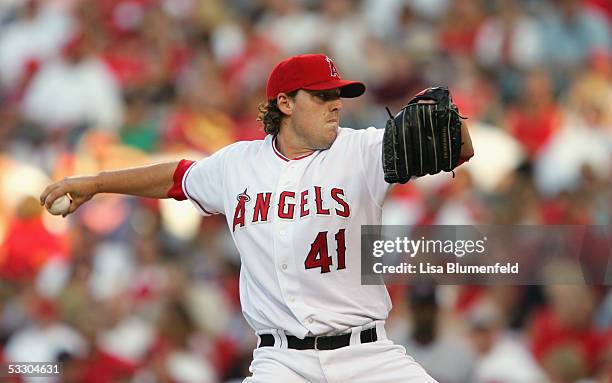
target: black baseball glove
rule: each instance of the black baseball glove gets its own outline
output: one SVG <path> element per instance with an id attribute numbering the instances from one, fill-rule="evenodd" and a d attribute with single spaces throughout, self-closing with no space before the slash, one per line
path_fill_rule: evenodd
<path id="1" fill-rule="evenodd" d="M 433 87 L 424 90 L 416 95 L 394 118 L 389 110 L 390 118 L 387 122 L 384 134 L 382 159 L 385 181 L 389 183 L 405 183 L 412 177 L 420 177 L 427 174 L 433 175 L 443 171 L 451 171 L 459 165 L 461 146 L 461 117 L 457 107 L 453 104 L 448 88 L 444 87 Z"/>

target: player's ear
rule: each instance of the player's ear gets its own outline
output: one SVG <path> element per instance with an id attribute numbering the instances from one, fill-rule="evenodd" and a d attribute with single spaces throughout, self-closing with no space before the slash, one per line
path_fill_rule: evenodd
<path id="1" fill-rule="evenodd" d="M 291 115 L 294 105 L 294 100 L 286 94 L 284 93 L 279 93 L 277 97 L 277 105 L 279 109 L 283 114 L 287 115 Z"/>

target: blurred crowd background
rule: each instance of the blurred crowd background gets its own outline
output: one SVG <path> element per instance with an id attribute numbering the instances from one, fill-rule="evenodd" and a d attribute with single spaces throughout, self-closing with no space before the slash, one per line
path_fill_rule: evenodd
<path id="1" fill-rule="evenodd" d="M 266 77 L 275 63 L 292 54 L 322 52 L 333 58 L 343 77 L 367 82 L 365 96 L 345 101 L 341 125 L 355 128 L 384 127 L 387 106 L 396 112 L 415 92 L 432 85 L 448 85 L 462 113 L 467 116 L 477 156 L 458 170 L 455 180 L 445 173 L 393 188 L 383 214 L 387 224 L 610 224 L 612 217 L 612 2 L 608 0 L 226 0 L 1 0 L 0 5 L 0 360 L 64 362 L 64 382 L 240 382 L 247 372 L 256 338 L 241 316 L 238 295 L 239 259 L 222 216 L 202 220 L 189 202 L 158 201 L 109 195 L 97 196 L 67 220 L 43 212 L 37 198 L 49 181 L 76 175 L 179 158 L 199 159 L 234 141 L 263 138 L 263 130 L 256 120 L 258 103 L 264 100 Z M 389 286 L 395 307 L 386 326 L 391 338 L 402 345 L 441 383 L 611 382 L 612 372 L 612 291 L 609 286 Z"/>

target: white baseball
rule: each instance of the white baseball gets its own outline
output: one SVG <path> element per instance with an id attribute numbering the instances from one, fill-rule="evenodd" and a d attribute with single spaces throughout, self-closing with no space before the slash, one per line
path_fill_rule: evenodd
<path id="1" fill-rule="evenodd" d="M 56 215 L 61 215 L 66 214 L 69 210 L 71 202 L 71 200 L 67 195 L 63 195 L 55 200 L 52 205 L 48 210 L 51 214 Z"/>

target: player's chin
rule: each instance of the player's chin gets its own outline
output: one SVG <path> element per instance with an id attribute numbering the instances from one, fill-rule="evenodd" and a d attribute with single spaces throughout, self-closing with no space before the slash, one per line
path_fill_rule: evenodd
<path id="1" fill-rule="evenodd" d="M 320 150 L 324 150 L 330 148 L 337 137 L 338 133 L 338 127 L 337 123 L 335 124 L 329 124 L 326 128 L 325 133 L 321 138 L 319 145 L 318 145 Z"/>

